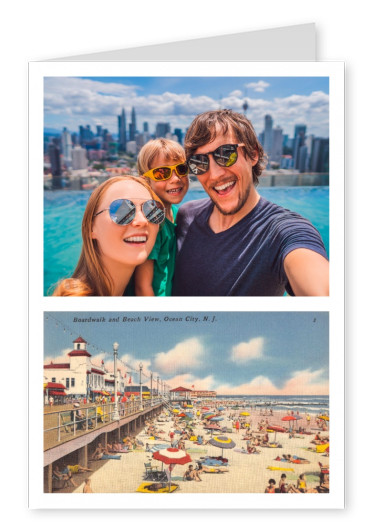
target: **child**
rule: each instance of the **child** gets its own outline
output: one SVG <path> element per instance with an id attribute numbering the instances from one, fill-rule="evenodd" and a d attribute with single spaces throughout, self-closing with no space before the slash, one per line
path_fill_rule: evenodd
<path id="1" fill-rule="evenodd" d="M 138 173 L 145 178 L 152 189 L 164 204 L 166 217 L 164 222 L 158 234 L 156 242 L 148 260 L 135 269 L 135 294 L 143 296 L 171 296 L 172 282 L 175 265 L 176 246 L 175 225 L 175 219 L 177 211 L 177 204 L 181 202 L 187 192 L 189 184 L 188 173 L 188 168 L 183 147 L 176 142 L 163 138 L 159 138 L 150 141 L 142 147 L 138 157 Z"/>
<path id="2" fill-rule="evenodd" d="M 86 480 L 85 478 L 85 483 L 83 489 L 83 493 L 93 493 L 91 485 L 91 479 L 87 478 Z"/>

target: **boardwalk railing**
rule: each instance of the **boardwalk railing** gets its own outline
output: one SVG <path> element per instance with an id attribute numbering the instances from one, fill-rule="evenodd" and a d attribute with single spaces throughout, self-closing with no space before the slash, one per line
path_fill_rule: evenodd
<path id="1" fill-rule="evenodd" d="M 112 422 L 114 422 L 115 404 L 112 402 L 103 404 L 90 404 L 81 406 L 77 409 L 73 408 L 62 409 L 58 411 L 48 412 L 44 413 L 44 450 L 51 448 L 57 444 L 68 441 L 90 430 L 94 430 Z M 120 402 L 117 405 L 120 420 L 140 412 L 141 408 L 140 400 L 135 400 L 124 403 Z M 162 399 L 154 399 L 150 401 L 143 401 L 142 411 L 146 412 L 162 403 Z"/>

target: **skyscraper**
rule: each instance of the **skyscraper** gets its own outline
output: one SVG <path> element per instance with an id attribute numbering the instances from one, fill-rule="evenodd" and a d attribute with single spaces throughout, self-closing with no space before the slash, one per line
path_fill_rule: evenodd
<path id="1" fill-rule="evenodd" d="M 73 170 L 86 169 L 88 165 L 88 160 L 86 154 L 86 149 L 76 146 L 72 151 L 72 168 Z"/>
<path id="2" fill-rule="evenodd" d="M 294 164 L 294 168 L 298 169 L 300 167 L 299 154 L 300 148 L 305 145 L 305 143 L 306 125 L 296 125 L 295 128 L 294 137 L 293 152 Z"/>
<path id="3" fill-rule="evenodd" d="M 155 134 L 157 138 L 162 137 L 166 137 L 166 134 L 170 132 L 170 124 L 168 123 L 164 123 L 160 122 L 156 124 L 156 132 Z"/>
<path id="4" fill-rule="evenodd" d="M 118 116 L 118 130 L 119 146 L 119 150 L 122 151 L 126 151 L 126 116 L 124 108 L 123 108 L 121 113 L 122 114 Z"/>
<path id="5" fill-rule="evenodd" d="M 61 137 L 62 151 L 64 163 L 68 168 L 71 167 L 72 161 L 72 139 L 70 133 L 67 129 L 68 128 L 64 127 L 63 130 Z"/>
<path id="6" fill-rule="evenodd" d="M 272 132 L 272 145 L 271 156 L 270 160 L 278 164 L 279 165 L 281 161 L 282 156 L 283 136 L 283 131 L 281 127 L 277 126 Z"/>
<path id="7" fill-rule="evenodd" d="M 273 138 L 273 121 L 271 116 L 269 115 L 265 115 L 264 137 L 264 142 L 263 146 L 269 158 L 270 161 L 271 159 L 272 152 Z"/>
<path id="8" fill-rule="evenodd" d="M 85 146 L 87 144 L 92 140 L 94 136 L 92 131 L 90 125 L 85 126 L 87 127 L 81 126 L 79 126 L 79 142 L 81 146 Z"/>
<path id="9" fill-rule="evenodd" d="M 313 142 L 311 160 L 311 171 L 325 173 L 329 172 L 329 139 L 315 138 Z"/>
<path id="10" fill-rule="evenodd" d="M 174 135 L 176 135 L 177 139 L 177 140 L 181 145 L 183 142 L 183 133 L 182 129 L 178 128 L 175 128 L 174 131 Z"/>
<path id="11" fill-rule="evenodd" d="M 51 166 L 52 180 L 52 187 L 55 189 L 60 189 L 62 186 L 61 172 L 60 151 L 59 147 L 55 143 L 51 142 L 48 147 L 48 153 Z"/>
<path id="12" fill-rule="evenodd" d="M 137 130 L 136 125 L 136 112 L 134 107 L 132 107 L 131 116 L 131 122 L 129 125 L 129 139 L 130 141 L 134 141 L 135 140 L 136 130 Z"/>

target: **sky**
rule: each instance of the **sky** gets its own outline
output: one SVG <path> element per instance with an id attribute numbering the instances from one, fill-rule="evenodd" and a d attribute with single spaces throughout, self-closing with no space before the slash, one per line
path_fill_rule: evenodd
<path id="1" fill-rule="evenodd" d="M 215 390 L 218 394 L 237 395 L 329 395 L 329 321 L 327 312 L 220 312 L 214 313 L 192 312 L 132 312 L 128 313 L 108 312 L 46 312 L 44 322 L 44 363 L 68 361 L 67 355 L 73 348 L 73 341 L 80 336 L 87 341 L 87 349 L 94 364 L 100 366 L 103 359 L 107 369 L 113 371 L 113 342 L 119 343 L 118 356 L 120 369 L 132 377 L 132 383 L 139 383 L 139 362 L 143 363 L 143 382 L 148 386 L 151 370 L 154 379 L 158 376 L 172 388 L 179 386 L 201 390 Z"/>
<path id="2" fill-rule="evenodd" d="M 238 112 L 243 112 L 242 105 L 246 99 L 248 105 L 247 116 L 253 124 L 258 135 L 264 130 L 264 116 L 269 113 L 273 119 L 273 125 L 282 127 L 284 133 L 292 137 L 295 124 L 307 124 L 307 134 L 329 138 L 329 79 L 325 77 L 189 77 L 182 78 L 166 77 L 85 77 L 46 77 L 44 81 L 44 106 L 45 128 L 52 128 L 60 131 L 65 127 L 71 132 L 77 131 L 80 125 L 90 125 L 93 131 L 98 123 L 117 136 L 117 117 L 124 107 L 128 125 L 132 107 L 136 108 L 137 130 L 142 131 L 144 121 L 149 122 L 149 131 L 154 134 L 156 122 L 170 122 L 172 131 L 176 128 L 186 129 L 196 115 L 202 112 L 222 108 L 230 108 Z"/>

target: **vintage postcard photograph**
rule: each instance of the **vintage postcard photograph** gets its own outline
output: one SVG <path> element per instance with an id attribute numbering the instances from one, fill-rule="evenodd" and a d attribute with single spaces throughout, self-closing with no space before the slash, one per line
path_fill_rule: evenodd
<path id="1" fill-rule="evenodd" d="M 214 63 L 206 65 L 170 65 L 166 72 L 157 66 L 112 65 L 114 73 L 105 75 L 107 65 L 101 65 L 93 76 L 93 67 L 83 64 L 36 64 L 31 71 L 31 93 L 36 104 L 31 113 L 37 163 L 32 165 L 32 187 L 43 191 L 43 284 L 40 289 L 44 296 L 284 296 L 328 296 L 331 249 L 329 213 L 337 207 L 340 220 L 343 178 L 339 145 L 342 140 L 341 103 L 341 65 L 291 64 L 263 67 L 243 63 L 240 68 L 228 63 L 225 70 Z M 329 190 L 334 187 L 335 204 L 329 207 Z"/>
<path id="2" fill-rule="evenodd" d="M 38 410 L 44 422 L 39 424 L 43 433 L 43 468 L 32 472 L 43 479 L 43 495 L 46 506 L 90 506 L 92 496 L 98 504 L 98 493 L 133 494 L 129 497 L 114 498 L 121 507 L 178 507 L 182 496 L 189 494 L 194 505 L 205 494 L 208 508 L 216 504 L 230 506 L 232 499 L 222 495 L 247 495 L 244 507 L 281 506 L 286 507 L 327 506 L 342 491 L 338 481 L 342 433 L 332 433 L 332 414 L 339 420 L 343 414 L 341 402 L 330 397 L 329 362 L 329 314 L 325 312 L 168 312 L 46 312 L 44 316 L 44 355 L 39 374 L 43 374 L 43 393 Z M 334 450 L 338 467 L 334 471 L 334 483 L 330 482 L 331 455 Z M 288 493 L 283 499 L 260 496 L 267 493 Z"/>

